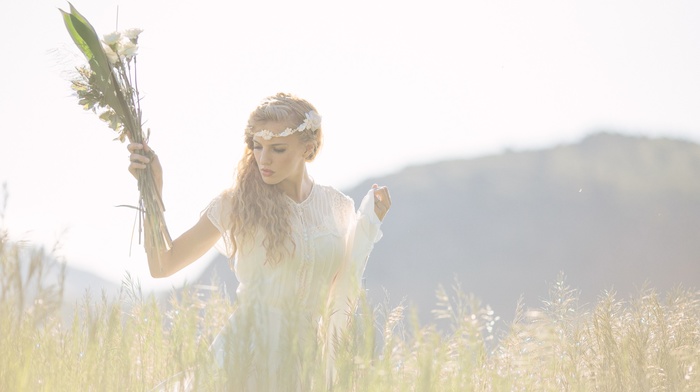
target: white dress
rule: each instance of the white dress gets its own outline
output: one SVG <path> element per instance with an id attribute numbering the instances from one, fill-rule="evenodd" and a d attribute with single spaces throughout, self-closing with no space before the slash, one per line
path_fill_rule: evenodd
<path id="1" fill-rule="evenodd" d="M 332 357 L 332 334 L 344 327 L 352 302 L 361 290 L 361 280 L 367 260 L 375 242 L 381 238 L 380 221 L 374 211 L 374 195 L 371 189 L 365 197 L 356 213 L 352 199 L 332 187 L 315 184 L 306 200 L 298 203 L 287 197 L 291 210 L 290 221 L 295 248 L 292 256 L 274 265 L 266 262 L 266 253 L 262 243 L 265 234 L 259 233 L 253 244 L 240 244 L 236 255 L 232 255 L 232 248 L 229 240 L 231 224 L 231 205 L 226 192 L 214 199 L 204 212 L 223 235 L 217 247 L 234 260 L 233 268 L 239 283 L 237 290 L 236 309 L 230 320 L 228 334 L 222 333 L 212 345 L 218 366 L 226 373 L 236 372 L 250 376 L 245 382 L 249 389 L 262 390 L 280 389 L 280 384 L 296 378 L 295 383 L 303 383 L 298 376 L 287 377 L 284 372 L 293 372 L 299 361 L 323 357 L 318 355 L 323 350 Z M 324 311 L 332 316 L 327 319 L 330 327 L 319 345 L 309 344 L 309 339 L 319 340 L 319 325 Z M 308 346 L 321 348 L 316 352 L 308 353 Z M 294 390 L 300 388 L 285 384 L 284 390 Z"/>

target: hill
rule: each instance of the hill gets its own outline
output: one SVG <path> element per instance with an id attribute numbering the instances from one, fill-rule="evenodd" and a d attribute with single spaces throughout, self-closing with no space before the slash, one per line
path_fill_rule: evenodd
<path id="1" fill-rule="evenodd" d="M 688 141 L 617 135 L 613 133 L 596 133 L 577 143 L 530 151 L 507 151 L 501 154 L 472 159 L 455 160 L 407 168 L 392 175 L 370 179 L 346 191 L 357 203 L 374 182 L 390 186 L 393 206 L 383 226 L 384 236 L 372 253 L 365 275 L 370 297 L 375 302 L 383 301 L 385 288 L 393 305 L 403 298 L 419 309 L 422 318 L 428 318 L 436 302 L 434 292 L 438 284 L 450 287 L 456 278 L 465 292 L 472 293 L 505 319 L 512 317 L 518 298 L 523 295 L 526 305 L 539 305 L 560 271 L 566 274 L 569 285 L 580 290 L 582 302 L 593 302 L 604 290 L 613 289 L 623 297 L 634 295 L 645 283 L 663 293 L 679 285 L 697 288 L 700 277 L 700 145 Z M 228 284 L 230 293 L 235 287 L 235 281 L 223 258 L 216 258 L 201 278 L 207 281 L 213 269 Z"/>

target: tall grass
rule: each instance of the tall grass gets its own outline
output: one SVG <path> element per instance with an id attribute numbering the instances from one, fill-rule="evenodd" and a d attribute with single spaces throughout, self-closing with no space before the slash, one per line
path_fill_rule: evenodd
<path id="1" fill-rule="evenodd" d="M 577 293 L 561 276 L 550 288 L 549 298 L 536 309 L 527 309 L 520 304 L 515 319 L 499 333 L 495 328 L 501 322 L 491 309 L 455 285 L 449 290 L 438 287 L 435 323 L 420 325 L 413 309 L 383 304 L 374 307 L 363 299 L 345 332 L 330 339 L 336 353 L 332 361 L 335 375 L 330 382 L 325 364 L 329 357 L 328 349 L 292 333 L 283 338 L 299 360 L 281 361 L 274 375 L 279 379 L 274 390 L 398 391 L 700 391 L 700 292 L 679 288 L 662 296 L 651 288 L 642 289 L 636 297 L 624 300 L 611 291 L 602 293 L 589 310 L 579 306 Z M 59 309 L 64 275 L 54 274 L 54 282 L 47 278 L 46 270 L 61 267 L 48 252 L 8 240 L 4 230 L 0 234 L 0 391 L 148 391 L 160 384 L 164 390 L 179 390 L 184 382 L 194 380 L 197 390 L 247 390 L 251 355 L 255 357 L 255 324 L 238 328 L 230 341 L 226 369 L 218 371 L 209 347 L 235 308 L 218 289 L 216 282 L 206 287 L 188 287 L 172 294 L 167 304 L 160 304 L 152 295 L 144 296 L 138 283 L 126 275 L 120 294 L 115 297 L 88 294 L 76 305 L 72 322 L 63 323 Z M 253 389 L 266 390 L 264 380 L 258 380 Z"/>

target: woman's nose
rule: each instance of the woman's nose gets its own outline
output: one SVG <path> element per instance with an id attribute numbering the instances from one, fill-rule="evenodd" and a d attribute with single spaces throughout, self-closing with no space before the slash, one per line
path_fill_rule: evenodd
<path id="1" fill-rule="evenodd" d="M 271 154 L 269 150 L 264 148 L 263 148 L 261 152 L 260 163 L 264 165 L 270 164 L 271 162 Z"/>

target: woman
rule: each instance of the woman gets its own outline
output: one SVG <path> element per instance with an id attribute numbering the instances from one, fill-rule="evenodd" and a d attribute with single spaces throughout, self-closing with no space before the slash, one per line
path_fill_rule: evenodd
<path id="1" fill-rule="evenodd" d="M 230 378 L 235 371 L 247 375 L 244 385 L 257 390 L 288 388 L 290 380 L 302 389 L 305 377 L 297 371 L 305 360 L 332 360 L 333 345 L 345 325 L 353 303 L 360 291 L 360 282 L 372 245 L 381 238 L 380 224 L 392 204 L 388 189 L 374 185 L 355 212 L 353 200 L 332 187 L 316 184 L 308 174 L 306 164 L 316 158 L 322 143 L 321 118 L 314 107 L 306 101 L 292 95 L 281 93 L 266 99 L 251 113 L 245 132 L 245 150 L 238 167 L 236 184 L 215 198 L 204 211 L 199 221 L 174 241 L 171 249 L 158 255 L 146 248 L 150 271 L 154 277 L 169 276 L 193 262 L 219 242 L 232 263 L 238 282 L 236 310 L 230 321 L 230 332 L 217 338 L 213 346 L 217 363 Z M 131 143 L 128 148 L 131 153 L 129 170 L 135 176 L 149 165 L 162 190 L 162 170 L 157 158 L 147 145 Z"/>

